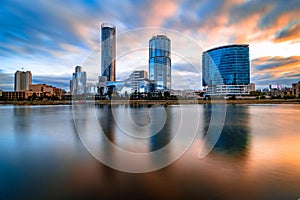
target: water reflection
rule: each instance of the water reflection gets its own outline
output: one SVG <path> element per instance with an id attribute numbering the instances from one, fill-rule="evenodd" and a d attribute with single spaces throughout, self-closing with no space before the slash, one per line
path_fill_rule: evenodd
<path id="1" fill-rule="evenodd" d="M 97 117 L 98 117 L 98 121 L 102 129 L 104 134 L 111 142 L 115 143 L 115 123 L 114 118 L 112 112 L 112 106 L 115 106 L 113 105 L 95 105 Z"/>
<path id="2" fill-rule="evenodd" d="M 104 138 L 110 138 L 119 146 L 125 149 L 140 152 L 151 152 L 160 151 L 165 144 L 171 144 L 180 126 L 181 107 L 169 106 L 164 109 L 167 116 L 166 122 L 160 131 L 161 133 L 138 142 L 129 139 L 128 135 L 124 134 L 115 122 L 110 106 L 94 106 L 78 105 L 75 109 L 80 115 L 75 115 L 76 129 L 73 124 L 72 107 L 40 107 L 34 106 L 28 107 L 5 107 L 1 109 L 0 122 L 0 198 L 5 199 L 102 199 L 129 198 L 136 199 L 146 195 L 153 199 L 221 199 L 299 199 L 300 171 L 300 136 L 298 132 L 300 120 L 300 105 L 228 105 L 226 122 L 219 141 L 211 153 L 203 159 L 197 159 L 199 145 L 194 145 L 179 159 L 171 165 L 155 172 L 142 174 L 123 173 L 105 166 L 92 157 L 77 139 L 75 130 L 81 131 L 80 140 L 95 141 L 92 147 L 97 147 L 97 153 L 104 153 L 105 158 L 113 162 L 124 159 L 112 149 Z M 134 120 L 147 120 L 142 125 L 147 126 L 150 107 L 142 107 L 116 106 L 115 108 L 119 114 L 118 118 L 122 120 L 123 114 L 128 110 L 135 115 Z M 171 160 L 175 150 L 180 148 L 181 143 L 177 143 L 162 154 L 151 157 L 145 161 L 145 165 L 157 165 L 158 158 L 162 160 Z M 208 127 L 212 110 L 210 105 L 200 105 L 202 113 L 200 120 L 204 122 L 200 127 L 204 132 Z M 98 129 L 91 120 L 97 116 L 97 121 L 107 135 L 92 132 Z M 182 108 L 189 113 L 196 108 L 190 105 Z M 154 126 L 149 125 L 149 137 L 156 130 Z M 160 110 L 153 109 L 153 113 L 161 114 Z M 133 161 L 125 159 L 124 165 Z M 186 134 L 190 131 L 185 126 Z"/>
<path id="3" fill-rule="evenodd" d="M 110 166 L 117 166 L 116 168 L 122 170 L 140 170 L 147 171 L 160 168 L 169 164 L 177 159 L 193 141 L 193 136 L 197 133 L 194 129 L 196 126 L 193 120 L 189 119 L 190 117 L 195 118 L 197 109 L 193 108 L 185 107 L 183 114 L 181 106 L 175 107 L 154 106 L 150 107 L 146 106 L 131 107 L 120 105 L 106 105 L 100 106 L 96 105 L 92 111 L 90 106 L 88 109 L 82 108 L 85 112 L 80 118 L 88 118 L 89 120 L 81 120 L 81 126 L 77 126 L 81 135 L 83 142 L 89 151 L 98 159 Z M 182 118 L 187 118 L 184 124 L 181 123 Z M 93 113 L 96 114 L 96 120 L 92 119 Z"/>
<path id="4" fill-rule="evenodd" d="M 157 133 L 153 132 L 156 130 L 154 126 L 156 125 L 154 124 L 153 123 L 149 130 L 151 131 L 153 136 L 151 137 L 150 138 L 150 151 L 155 151 L 160 149 L 169 144 L 171 135 L 170 135 L 172 131 L 171 126 L 172 128 L 172 115 L 170 111 L 171 110 L 167 108 L 166 111 L 167 117 L 166 122 L 161 130 Z M 155 116 L 158 114 L 154 113 Z"/>
<path id="5" fill-rule="evenodd" d="M 228 154 L 243 155 L 245 156 L 249 147 L 249 135 L 250 131 L 249 122 L 249 107 L 242 105 L 229 105 L 226 109 L 226 117 L 222 132 L 216 144 L 212 144 L 208 136 L 207 145 L 214 145 L 213 151 L 218 152 L 226 153 Z M 212 109 L 211 108 L 212 105 L 205 105 L 204 114 L 204 129 L 205 137 L 210 122 Z"/>
<path id="6" fill-rule="evenodd" d="M 15 133 L 21 134 L 24 133 L 30 133 L 31 126 L 32 124 L 30 121 L 32 120 L 32 116 L 31 115 L 32 109 L 29 107 L 13 107 L 13 113 L 14 119 L 13 117 L 14 123 Z"/>

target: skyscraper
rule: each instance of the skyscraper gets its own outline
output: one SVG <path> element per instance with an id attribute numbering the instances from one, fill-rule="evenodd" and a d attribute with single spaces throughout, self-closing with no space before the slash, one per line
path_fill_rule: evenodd
<path id="1" fill-rule="evenodd" d="M 101 68 L 102 76 L 106 76 L 107 77 L 107 81 L 115 81 L 116 77 L 115 61 L 116 57 L 116 27 L 113 25 L 108 24 L 104 22 L 101 26 Z"/>
<path id="2" fill-rule="evenodd" d="M 80 66 L 76 66 L 75 69 L 75 73 L 73 73 L 72 79 L 70 83 L 71 85 L 71 94 L 74 95 L 82 95 L 86 94 L 86 72 L 82 71 L 82 67 Z"/>
<path id="3" fill-rule="evenodd" d="M 152 37 L 149 42 L 149 79 L 155 81 L 156 83 L 156 88 L 159 89 L 171 89 L 171 53 L 170 51 L 171 47 L 170 40 L 167 36 L 163 35 L 160 34 Z"/>
<path id="4" fill-rule="evenodd" d="M 249 44 L 235 44 L 233 45 L 223 46 L 211 49 L 207 51 L 203 52 L 202 59 L 202 85 L 207 88 L 208 93 L 215 94 L 233 94 L 233 95 L 246 93 L 246 87 L 250 82 L 250 75 L 249 52 Z"/>
<path id="5" fill-rule="evenodd" d="M 30 71 L 20 71 L 18 70 L 15 74 L 14 89 L 15 91 L 28 90 L 29 90 L 29 87 L 32 83 L 32 75 Z"/>

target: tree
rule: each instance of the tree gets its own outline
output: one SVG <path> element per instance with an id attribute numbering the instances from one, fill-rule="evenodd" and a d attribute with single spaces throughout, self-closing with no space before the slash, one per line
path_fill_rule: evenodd
<path id="1" fill-rule="evenodd" d="M 237 100 L 236 96 L 234 95 L 229 98 L 231 100 Z"/>
<path id="2" fill-rule="evenodd" d="M 125 95 L 124 95 L 126 100 L 130 99 L 129 98 L 129 96 L 127 92 L 127 91 L 125 91 Z"/>
<path id="3" fill-rule="evenodd" d="M 153 96 L 152 98 L 152 93 L 150 92 L 147 93 L 147 98 L 148 100 L 152 100 Z"/>
<path id="4" fill-rule="evenodd" d="M 158 94 L 158 100 L 162 100 L 163 99 L 161 91 L 159 91 Z"/>
<path id="5" fill-rule="evenodd" d="M 58 96 L 53 94 L 52 93 L 51 100 L 55 101 L 53 100 L 59 100 Z"/>
<path id="6" fill-rule="evenodd" d="M 37 98 L 37 94 L 34 92 L 32 95 L 32 99 L 34 102 Z"/>
<path id="7" fill-rule="evenodd" d="M 164 91 L 164 98 L 165 100 L 170 99 L 170 92 L 168 91 Z"/>

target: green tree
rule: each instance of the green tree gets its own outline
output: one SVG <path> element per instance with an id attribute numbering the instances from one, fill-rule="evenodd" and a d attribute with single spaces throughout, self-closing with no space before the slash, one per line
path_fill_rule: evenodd
<path id="1" fill-rule="evenodd" d="M 164 94 L 164 99 L 166 100 L 170 99 L 170 92 L 169 91 L 165 91 Z"/>
<path id="2" fill-rule="evenodd" d="M 32 95 L 32 99 L 34 102 L 37 98 L 37 94 L 34 92 Z"/>
<path id="3" fill-rule="evenodd" d="M 51 100 L 55 101 L 53 100 L 59 100 L 58 96 L 54 94 L 52 94 L 51 99 Z"/>
<path id="4" fill-rule="evenodd" d="M 148 100 L 152 100 L 153 99 L 152 94 L 153 93 L 149 92 L 147 94 L 147 98 Z"/>
<path id="5" fill-rule="evenodd" d="M 161 91 L 159 91 L 158 94 L 158 100 L 162 100 L 163 98 Z"/>

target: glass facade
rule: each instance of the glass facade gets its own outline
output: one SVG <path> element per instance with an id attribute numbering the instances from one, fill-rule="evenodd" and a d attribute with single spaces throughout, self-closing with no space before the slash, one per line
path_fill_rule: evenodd
<path id="1" fill-rule="evenodd" d="M 71 94 L 74 95 L 85 95 L 86 93 L 86 72 L 82 71 L 82 67 L 80 66 L 76 66 L 75 71 L 75 73 L 73 73 L 71 84 Z"/>
<path id="2" fill-rule="evenodd" d="M 116 77 L 115 63 L 116 51 L 116 30 L 115 26 L 104 23 L 101 26 L 101 64 L 102 76 L 106 76 L 108 81 L 115 81 Z"/>
<path id="3" fill-rule="evenodd" d="M 219 47 L 209 50 L 203 53 L 202 58 L 202 85 L 204 86 L 227 85 L 248 85 L 250 82 L 250 75 L 249 52 L 249 44 L 243 44 L 241 45 L 231 45 Z"/>
<path id="4" fill-rule="evenodd" d="M 171 54 L 170 50 L 171 48 L 170 39 L 168 38 L 164 35 L 156 35 L 151 38 L 149 42 L 149 79 L 156 82 L 156 88 L 161 90 L 166 89 L 171 89 Z"/>

